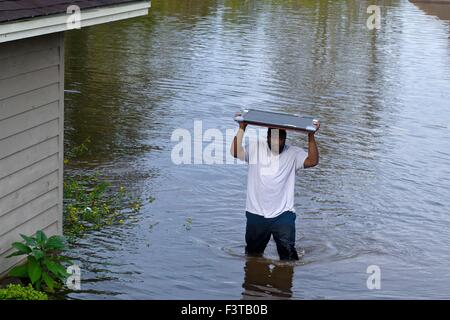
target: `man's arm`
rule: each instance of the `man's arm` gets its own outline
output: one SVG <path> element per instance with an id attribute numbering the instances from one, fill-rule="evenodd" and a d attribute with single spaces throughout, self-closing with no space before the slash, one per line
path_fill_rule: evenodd
<path id="1" fill-rule="evenodd" d="M 239 129 L 237 133 L 232 142 L 230 150 L 231 155 L 235 158 L 237 158 L 243 161 L 245 161 L 245 151 L 242 145 L 243 138 L 247 124 L 241 122 L 239 126 Z"/>
<path id="2" fill-rule="evenodd" d="M 308 146 L 308 155 L 304 162 L 303 167 L 306 168 L 310 168 L 315 166 L 318 165 L 319 161 L 319 153 L 316 142 L 315 137 L 315 133 L 309 133 L 308 136 L 308 141 L 309 139 Z M 316 133 L 319 129 L 320 127 L 320 123 L 318 120 L 316 124 L 315 124 L 317 128 Z"/>

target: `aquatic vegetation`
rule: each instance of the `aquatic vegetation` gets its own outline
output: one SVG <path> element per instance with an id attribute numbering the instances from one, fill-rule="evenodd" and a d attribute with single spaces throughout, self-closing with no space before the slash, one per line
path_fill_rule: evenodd
<path id="1" fill-rule="evenodd" d="M 88 146 L 91 142 L 91 141 L 90 137 L 87 137 L 81 144 L 74 146 L 69 149 L 67 149 L 65 163 L 68 163 L 70 158 L 75 158 L 83 155 L 87 153 L 89 150 Z"/>
<path id="2" fill-rule="evenodd" d="M 192 218 L 188 217 L 186 220 L 186 222 L 182 225 L 187 229 L 185 230 L 190 230 L 192 227 Z"/>
<path id="3" fill-rule="evenodd" d="M 143 201 L 140 197 L 136 197 L 126 190 L 125 186 L 114 186 L 110 182 L 99 179 L 99 173 L 87 173 L 73 176 L 65 176 L 64 181 L 64 207 L 63 211 L 64 219 L 64 233 L 72 240 L 75 236 L 80 236 L 84 233 L 91 230 L 98 230 L 105 226 L 116 224 L 124 224 L 131 217 L 129 213 L 139 213 L 143 205 Z M 88 137 L 81 145 L 70 148 L 67 152 L 65 162 L 67 164 L 73 159 L 81 156 L 89 151 L 88 145 L 91 141 Z M 149 202 L 153 202 L 155 198 L 149 197 Z"/>
<path id="4" fill-rule="evenodd" d="M 25 243 L 21 242 L 14 242 L 12 246 L 16 251 L 8 256 L 8 258 L 15 256 L 27 255 L 27 259 L 26 263 L 15 267 L 9 272 L 8 276 L 23 278 L 30 280 L 32 286 L 38 290 L 43 290 L 53 292 L 55 288 L 60 288 L 64 283 L 69 274 L 61 262 L 71 262 L 66 258 L 60 254 L 66 250 L 66 239 L 62 236 L 55 235 L 48 238 L 44 231 L 38 230 L 34 236 L 20 235 Z"/>
<path id="5" fill-rule="evenodd" d="M 36 291 L 30 283 L 28 286 L 24 286 L 17 284 L 10 284 L 4 288 L 0 289 L 0 300 L 48 300 L 48 297 L 46 293 L 37 290 Z"/>
<path id="6" fill-rule="evenodd" d="M 104 226 L 115 224 L 124 224 L 127 219 L 127 213 L 131 212 L 136 213 L 141 210 L 143 203 L 141 198 L 135 197 L 122 186 L 115 191 L 114 187 L 111 183 L 99 180 L 98 174 L 81 176 L 66 177 L 64 183 L 64 230 L 65 234 L 71 237 L 80 235 L 84 232 L 91 230 L 98 230 Z"/>
<path id="7" fill-rule="evenodd" d="M 155 222 L 149 225 L 149 229 L 152 230 L 155 226 L 159 224 L 159 221 Z"/>

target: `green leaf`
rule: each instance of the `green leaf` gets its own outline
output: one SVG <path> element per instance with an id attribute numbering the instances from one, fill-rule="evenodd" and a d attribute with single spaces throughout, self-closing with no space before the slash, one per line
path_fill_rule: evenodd
<path id="1" fill-rule="evenodd" d="M 58 236 L 54 235 L 56 236 L 52 236 L 48 239 L 46 244 L 45 247 L 49 249 L 61 250 L 65 248 L 64 238 L 60 236 Z"/>
<path id="2" fill-rule="evenodd" d="M 41 260 L 44 256 L 44 252 L 43 251 L 38 249 L 34 249 L 32 252 L 32 254 L 36 259 L 37 261 Z"/>
<path id="3" fill-rule="evenodd" d="M 27 254 L 31 252 L 32 251 L 31 248 L 20 242 L 14 242 L 12 245 L 12 247 L 16 249 L 23 254 Z"/>
<path id="4" fill-rule="evenodd" d="M 49 289 L 53 290 L 56 283 L 51 277 L 48 273 L 44 272 L 43 274 L 42 272 L 42 277 L 45 283 Z"/>
<path id="5" fill-rule="evenodd" d="M 27 235 L 20 234 L 20 236 L 24 239 L 26 244 L 29 246 L 36 246 L 37 243 L 35 238 L 26 236 Z"/>
<path id="6" fill-rule="evenodd" d="M 9 276 L 14 277 L 24 278 L 28 277 L 28 265 L 26 262 L 25 264 L 17 266 L 11 269 L 9 273 L 8 274 Z"/>
<path id="7" fill-rule="evenodd" d="M 58 270 L 58 274 L 65 279 L 66 278 L 70 275 L 67 272 L 66 267 L 65 269 L 62 265 L 58 264 L 57 266 Z"/>
<path id="8" fill-rule="evenodd" d="M 47 236 L 45 234 L 42 230 L 38 230 L 36 233 L 36 239 L 38 243 L 38 244 L 43 245 L 44 245 L 47 240 Z"/>
<path id="9" fill-rule="evenodd" d="M 44 261 L 44 263 L 49 271 L 50 271 L 56 276 L 60 277 L 65 278 L 69 275 L 64 267 L 60 264 L 49 259 L 45 258 Z"/>
<path id="10" fill-rule="evenodd" d="M 35 284 L 41 277 L 42 273 L 42 269 L 41 267 L 35 258 L 31 256 L 29 256 L 28 259 L 28 275 L 32 283 Z"/>
<path id="11" fill-rule="evenodd" d="M 59 256 L 58 259 L 59 261 L 63 261 L 70 264 L 73 264 L 71 258 L 66 256 Z"/>
<path id="12" fill-rule="evenodd" d="M 35 286 L 38 291 L 41 291 L 41 282 L 42 282 L 40 278 L 37 282 L 36 280 Z"/>
<path id="13" fill-rule="evenodd" d="M 27 253 L 23 253 L 21 252 L 18 251 L 14 252 L 11 254 L 7 256 L 6 257 L 6 258 L 10 258 L 16 256 L 24 255 Z"/>

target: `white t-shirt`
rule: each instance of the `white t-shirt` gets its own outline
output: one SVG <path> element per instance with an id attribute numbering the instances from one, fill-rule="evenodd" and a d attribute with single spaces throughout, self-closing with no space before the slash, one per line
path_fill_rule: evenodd
<path id="1" fill-rule="evenodd" d="M 304 150 L 298 147 L 285 145 L 283 152 L 277 156 L 273 154 L 268 145 L 267 141 L 261 140 L 259 141 L 252 141 L 245 146 L 245 160 L 249 166 L 248 173 L 246 211 L 263 216 L 266 218 L 273 218 L 286 211 L 291 211 L 295 212 L 294 203 L 295 175 L 297 169 L 303 169 L 304 162 L 308 155 Z"/>

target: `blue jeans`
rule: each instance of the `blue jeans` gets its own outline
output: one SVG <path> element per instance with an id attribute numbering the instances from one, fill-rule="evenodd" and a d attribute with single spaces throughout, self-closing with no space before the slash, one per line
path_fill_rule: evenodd
<path id="1" fill-rule="evenodd" d="M 246 230 L 246 254 L 253 256 L 261 256 L 263 253 L 272 235 L 276 244 L 280 260 L 299 260 L 297 252 L 295 248 L 295 224 L 296 214 L 291 211 L 287 211 L 274 218 L 266 218 L 262 216 L 251 213 L 247 211 L 246 214 L 247 219 Z"/>

